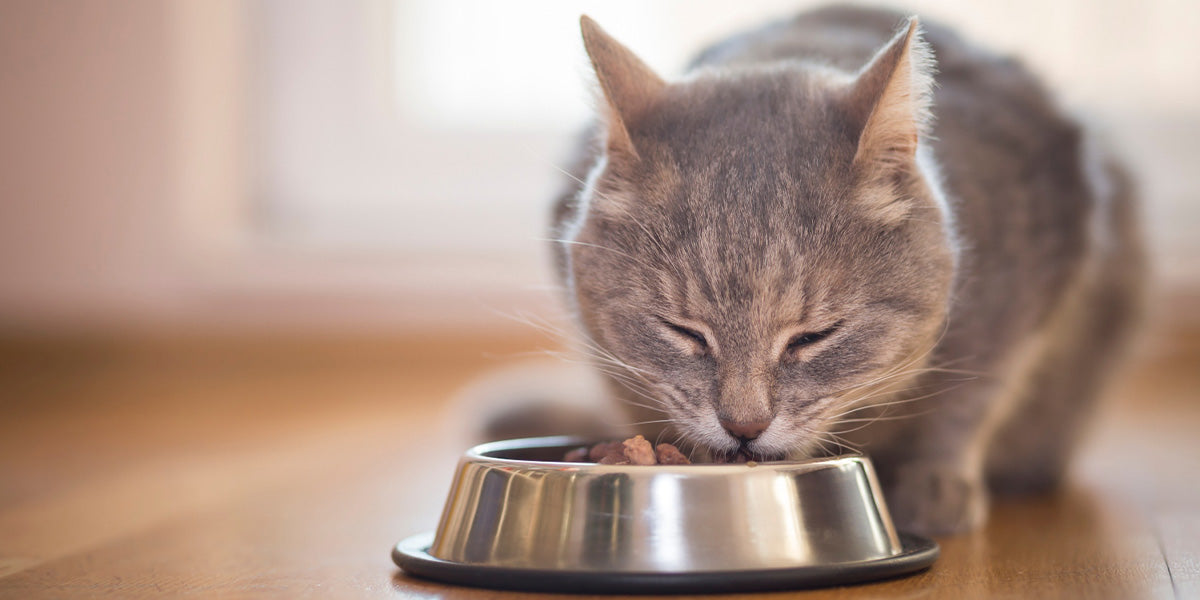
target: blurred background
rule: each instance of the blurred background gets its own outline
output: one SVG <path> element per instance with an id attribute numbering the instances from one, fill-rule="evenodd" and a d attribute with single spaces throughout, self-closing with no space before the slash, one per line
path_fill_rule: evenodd
<path id="1" fill-rule="evenodd" d="M 6 0 L 0 3 L 0 331 L 25 335 L 204 333 L 399 334 L 447 331 L 503 335 L 528 329 L 505 314 L 553 314 L 559 304 L 549 282 L 543 230 L 550 197 L 562 180 L 556 169 L 591 109 L 590 76 L 578 36 L 577 16 L 589 13 L 666 76 L 675 75 L 702 44 L 814 3 L 794 0 L 703 1 L 427 0 L 202 0 L 85 2 Z M 1155 314 L 1195 326 L 1200 276 L 1200 173 L 1199 4 L 1190 0 L 952 2 L 948 0 L 914 0 L 904 5 L 928 19 L 941 19 L 995 50 L 1020 56 L 1134 165 L 1144 189 L 1147 225 L 1156 263 Z"/>
<path id="2" fill-rule="evenodd" d="M 562 342 L 538 331 L 567 325 L 551 281 L 544 234 L 550 199 L 564 179 L 557 169 L 591 110 L 591 78 L 578 36 L 578 16 L 587 12 L 663 75 L 674 76 L 702 44 L 814 4 L 798 0 L 0 0 L 0 597 L 191 595 L 364 597 L 406 595 L 414 584 L 396 575 L 384 551 L 401 536 L 433 527 L 452 468 L 490 397 L 534 394 L 553 376 L 557 390 L 584 382 L 579 372 L 554 367 L 507 367 Z M 1200 564 L 1200 478 L 1195 477 L 1200 378 L 1200 3 L 1193 0 L 1012 0 L 996 1 L 910 0 L 905 9 L 946 22 L 988 47 L 1019 56 L 1130 163 L 1140 180 L 1154 272 L 1147 328 L 1126 376 L 1120 378 L 1074 473 L 1092 491 L 1070 495 L 1049 518 L 1018 507 L 989 530 L 944 547 L 943 572 L 957 596 L 971 580 L 994 592 L 990 567 L 1008 569 L 1014 582 L 1093 581 L 1112 596 L 1111 583 L 1148 576 L 1172 548 L 1192 548 L 1170 573 Z M 1026 589 L 1012 597 L 1055 596 Z"/>

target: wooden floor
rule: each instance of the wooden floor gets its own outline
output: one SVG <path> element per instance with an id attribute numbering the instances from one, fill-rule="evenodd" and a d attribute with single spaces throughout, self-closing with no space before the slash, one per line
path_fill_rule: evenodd
<path id="1" fill-rule="evenodd" d="M 517 598 L 517 594 L 452 587 L 408 578 L 391 565 L 388 550 L 399 538 L 434 527 L 457 454 L 463 449 L 465 418 L 446 401 L 472 375 L 504 363 L 504 356 L 524 349 L 528 342 L 458 343 L 415 339 L 401 342 L 275 341 L 255 344 L 220 342 L 11 342 L 0 345 L 0 598 L 120 597 Z M 1082 456 L 1070 488 L 1055 497 L 1000 503 L 985 531 L 943 542 L 942 559 L 925 574 L 889 582 L 788 594 L 808 598 L 1046 598 L 1200 598 L 1200 374 L 1200 343 L 1179 343 L 1147 351 L 1121 380 Z"/>

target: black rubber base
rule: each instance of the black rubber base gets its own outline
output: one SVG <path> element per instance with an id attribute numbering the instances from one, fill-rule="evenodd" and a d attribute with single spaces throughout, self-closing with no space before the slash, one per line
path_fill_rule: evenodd
<path id="1" fill-rule="evenodd" d="M 433 534 L 421 534 L 404 539 L 391 551 L 394 562 L 407 573 L 419 577 L 457 585 L 495 589 L 567 593 L 639 594 L 723 593 L 799 589 L 860 583 L 906 575 L 928 568 L 939 556 L 939 548 L 935 541 L 913 535 L 901 534 L 902 554 L 888 558 L 826 565 L 734 571 L 663 572 L 572 571 L 511 568 L 457 563 L 441 560 L 428 554 Z"/>

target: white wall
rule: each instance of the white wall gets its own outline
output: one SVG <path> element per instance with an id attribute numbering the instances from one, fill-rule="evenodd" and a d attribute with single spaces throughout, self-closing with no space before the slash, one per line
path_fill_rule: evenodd
<path id="1" fill-rule="evenodd" d="M 57 314 L 83 320 L 136 314 L 159 302 L 170 260 L 169 225 L 169 132 L 168 45 L 165 5 L 157 2 L 57 3 L 23 0 L 0 3 L 0 319 L 13 324 Z"/>

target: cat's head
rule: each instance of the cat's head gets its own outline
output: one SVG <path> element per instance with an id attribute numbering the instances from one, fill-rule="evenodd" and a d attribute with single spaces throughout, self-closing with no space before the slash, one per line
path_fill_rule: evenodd
<path id="1" fill-rule="evenodd" d="M 677 82 L 666 82 L 585 16 L 582 33 L 603 94 L 602 154 L 581 192 L 579 216 L 564 232 L 570 293 L 604 370 L 627 383 L 640 403 L 661 405 L 679 433 L 717 453 L 772 457 L 812 449 L 843 413 L 920 363 L 943 327 L 955 263 L 944 204 L 930 178 L 920 142 L 929 117 L 932 59 L 913 19 L 856 74 L 798 63 L 735 69 L 702 69 Z"/>

